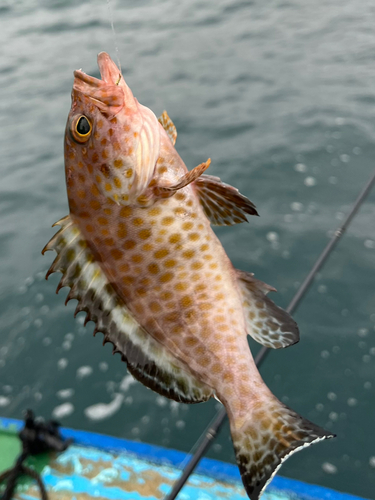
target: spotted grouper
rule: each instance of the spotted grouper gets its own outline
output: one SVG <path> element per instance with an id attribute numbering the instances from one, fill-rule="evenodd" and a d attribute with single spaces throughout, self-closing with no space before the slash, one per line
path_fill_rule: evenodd
<path id="1" fill-rule="evenodd" d="M 272 287 L 254 278 L 252 273 L 235 270 L 210 225 L 231 225 L 245 221 L 248 215 L 257 215 L 255 206 L 235 188 L 224 183 L 217 177 L 204 174 L 210 164 L 208 160 L 189 171 L 174 146 L 178 132 L 165 111 L 158 120 L 152 111 L 138 102 L 115 64 L 106 53 L 100 53 L 97 59 L 102 79 L 93 78 L 80 70 L 74 72 L 71 109 L 68 118 L 65 137 L 65 170 L 70 214 L 56 223 L 62 227 L 43 250 L 56 250 L 57 256 L 46 276 L 57 271 L 63 274 L 58 287 L 71 287 L 66 300 L 78 299 L 77 312 L 86 311 L 86 321 L 96 322 L 95 331 L 104 332 L 104 341 L 113 343 L 115 352 L 120 352 L 131 374 L 149 388 L 178 402 L 197 403 L 215 397 L 226 407 L 237 461 L 245 488 L 251 500 L 256 500 L 287 457 L 302 448 L 333 435 L 301 417 L 283 404 L 270 392 L 258 372 L 248 345 L 247 334 L 268 348 L 285 348 L 299 341 L 298 327 L 289 314 L 274 304 L 267 296 Z"/>

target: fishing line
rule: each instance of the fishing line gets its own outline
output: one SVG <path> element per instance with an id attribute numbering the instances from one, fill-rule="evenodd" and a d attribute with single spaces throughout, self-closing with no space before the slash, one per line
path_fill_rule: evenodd
<path id="1" fill-rule="evenodd" d="M 343 224 L 337 228 L 334 234 L 318 258 L 307 276 L 292 299 L 285 311 L 291 313 L 296 310 L 301 301 L 310 287 L 316 274 L 320 269 L 348 227 L 375 183 L 375 171 L 359 195 Z M 174 485 L 172 491 L 164 500 L 174 500 L 192 473 L 202 457 L 209 447 L 219 431 L 227 416 L 225 408 L 221 408 L 208 427 L 208 431 L 203 433 L 198 439 L 193 448 L 198 448 L 194 454 L 179 478 Z M 263 346 L 254 359 L 258 368 L 271 350 Z"/>
<path id="2" fill-rule="evenodd" d="M 118 46 L 117 40 L 117 36 L 114 25 L 113 14 L 111 6 L 111 0 L 107 0 L 108 10 L 109 12 L 110 22 L 112 30 L 113 42 L 115 47 L 115 51 L 118 67 L 121 75 L 122 72 Z"/>

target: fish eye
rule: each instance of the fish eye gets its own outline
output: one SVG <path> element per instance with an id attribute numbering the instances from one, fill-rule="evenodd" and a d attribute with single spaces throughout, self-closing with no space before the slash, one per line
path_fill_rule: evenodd
<path id="1" fill-rule="evenodd" d="M 81 115 L 73 122 L 72 132 L 74 139 L 78 142 L 82 143 L 86 142 L 89 138 L 91 134 L 92 130 L 92 126 L 90 121 L 85 115 Z"/>

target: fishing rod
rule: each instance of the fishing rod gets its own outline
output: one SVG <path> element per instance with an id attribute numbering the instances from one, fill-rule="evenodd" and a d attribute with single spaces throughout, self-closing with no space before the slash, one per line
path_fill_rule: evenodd
<path id="1" fill-rule="evenodd" d="M 315 276 L 327 259 L 348 227 L 375 183 L 375 172 L 374 172 L 355 202 L 351 210 L 342 225 L 337 228 L 334 234 L 320 255 L 307 276 L 299 288 L 286 309 L 287 312 L 291 314 L 295 311 L 311 285 Z M 217 435 L 224 422 L 227 415 L 225 408 L 221 408 L 218 412 L 208 430 L 203 433 L 197 441 L 193 448 L 197 449 L 184 469 L 179 479 L 175 484 L 171 492 L 164 500 L 174 500 L 196 467 L 203 455 L 208 449 Z M 259 368 L 268 354 L 270 349 L 263 346 L 255 358 L 255 364 Z"/>

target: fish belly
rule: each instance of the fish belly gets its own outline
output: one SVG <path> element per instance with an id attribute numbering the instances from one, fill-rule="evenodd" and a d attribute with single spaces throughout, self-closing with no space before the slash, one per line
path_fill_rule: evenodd
<path id="1" fill-rule="evenodd" d="M 232 266 L 201 208 L 193 187 L 187 186 L 170 198 L 156 201 L 150 208 L 111 205 L 103 208 L 89 220 L 75 218 L 113 287 L 145 331 L 188 366 L 196 376 L 212 387 L 219 389 L 227 379 L 231 393 L 235 389 L 235 371 L 242 371 L 242 379 L 248 373 L 247 386 L 250 382 L 249 366 L 252 360 L 246 339 L 244 314 L 234 271 Z"/>

